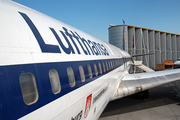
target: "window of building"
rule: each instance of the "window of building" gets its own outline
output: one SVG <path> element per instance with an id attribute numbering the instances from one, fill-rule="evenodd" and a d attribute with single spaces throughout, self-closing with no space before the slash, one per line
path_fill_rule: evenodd
<path id="1" fill-rule="evenodd" d="M 88 64 L 87 66 L 89 74 L 89 78 L 91 79 L 92 77 L 92 73 L 91 66 Z"/>
<path id="2" fill-rule="evenodd" d="M 82 64 L 81 66 L 80 64 L 79 69 L 81 80 L 83 83 L 85 81 L 85 77 L 84 70 Z"/>
<path id="3" fill-rule="evenodd" d="M 23 96 L 23 101 L 24 99 L 25 104 L 30 105 L 36 102 L 37 102 L 38 98 L 38 94 L 37 87 L 34 75 L 31 73 L 23 73 L 22 75 L 21 73 L 20 79 L 20 83 Z"/>
<path id="4" fill-rule="evenodd" d="M 52 90 L 53 93 L 56 94 L 60 92 L 61 88 L 59 77 L 58 73 L 55 69 L 51 69 L 50 71 L 49 69 L 49 76 Z"/>
<path id="5" fill-rule="evenodd" d="M 68 77 L 70 86 L 72 87 L 75 86 L 75 81 L 74 72 L 72 68 L 70 67 L 68 67 L 67 70 Z"/>
<path id="6" fill-rule="evenodd" d="M 95 75 L 98 76 L 98 72 L 96 64 L 94 62 L 94 67 Z"/>
<path id="7" fill-rule="evenodd" d="M 102 74 L 102 68 L 100 63 L 98 63 L 99 65 L 100 74 Z"/>

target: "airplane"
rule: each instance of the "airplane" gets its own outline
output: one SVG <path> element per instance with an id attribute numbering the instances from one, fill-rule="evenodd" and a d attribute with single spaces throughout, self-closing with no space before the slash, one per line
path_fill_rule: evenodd
<path id="1" fill-rule="evenodd" d="M 180 79 L 180 70 L 178 69 L 147 73 L 129 74 L 128 71 L 131 65 L 131 56 L 126 52 L 114 46 L 73 27 L 59 21 L 37 11 L 10 0 L 0 0 L 0 81 L 0 120 L 81 120 L 97 120 L 109 102 L 123 97 L 141 92 L 160 85 L 175 81 Z"/>

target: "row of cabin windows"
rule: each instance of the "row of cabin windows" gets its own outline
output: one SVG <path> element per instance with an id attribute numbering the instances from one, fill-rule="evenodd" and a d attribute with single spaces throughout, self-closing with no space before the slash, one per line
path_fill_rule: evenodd
<path id="1" fill-rule="evenodd" d="M 34 75 L 31 73 L 22 73 L 20 77 L 20 83 L 23 96 L 23 101 L 24 99 L 25 104 L 30 105 L 36 102 L 37 101 L 39 96 L 38 93 L 36 82 Z M 102 73 L 110 70 L 113 69 L 121 64 L 122 61 L 118 60 L 114 60 L 116 61 L 112 61 L 102 62 L 102 66 L 100 62 L 98 63 L 99 69 L 99 71 L 98 71 L 96 63 L 93 64 L 95 73 L 95 76 L 98 76 L 98 74 L 102 74 Z M 56 69 L 53 69 L 49 70 L 49 75 L 52 91 L 54 94 L 58 94 L 61 90 L 61 85 L 59 75 Z M 69 81 L 70 86 L 73 87 L 74 87 L 76 83 L 73 69 L 70 67 L 67 68 L 67 73 Z M 80 65 L 79 68 L 80 77 L 82 82 L 85 82 L 85 78 L 84 69 L 82 65 Z M 91 66 L 89 63 L 87 66 L 89 76 L 90 80 L 93 76 Z"/>

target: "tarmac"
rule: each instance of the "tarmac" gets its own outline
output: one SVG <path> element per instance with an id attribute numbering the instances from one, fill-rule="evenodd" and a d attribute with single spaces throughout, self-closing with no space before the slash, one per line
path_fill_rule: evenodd
<path id="1" fill-rule="evenodd" d="M 173 90 L 172 84 L 166 84 L 149 90 L 149 99 L 145 100 L 144 99 L 142 96 L 137 95 L 133 95 L 129 96 L 113 101 L 111 101 L 103 112 L 99 119 L 100 120 L 180 120 L 180 97 L 178 97 L 176 91 Z M 180 85 L 180 81 L 178 81 L 179 86 Z"/>

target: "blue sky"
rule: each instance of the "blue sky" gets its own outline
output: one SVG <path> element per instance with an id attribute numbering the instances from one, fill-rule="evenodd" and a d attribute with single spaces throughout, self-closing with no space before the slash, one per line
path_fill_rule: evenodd
<path id="1" fill-rule="evenodd" d="M 124 19 L 127 25 L 131 25 L 136 26 L 163 31 L 173 33 L 180 34 L 180 0 L 12 0 L 14 1 L 34 9 L 39 11 L 61 21 L 79 29 L 107 42 L 108 42 L 108 32 L 109 24 L 118 25 L 122 25 L 122 19 Z"/>

